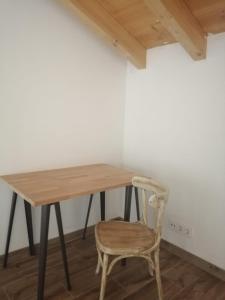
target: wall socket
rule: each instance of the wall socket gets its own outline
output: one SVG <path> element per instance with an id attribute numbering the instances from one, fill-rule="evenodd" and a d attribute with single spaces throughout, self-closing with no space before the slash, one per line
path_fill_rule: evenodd
<path id="1" fill-rule="evenodd" d="M 187 226 L 171 220 L 169 220 L 168 223 L 168 229 L 170 229 L 170 230 L 187 237 L 190 238 L 192 237 L 193 233 L 193 229 Z"/>

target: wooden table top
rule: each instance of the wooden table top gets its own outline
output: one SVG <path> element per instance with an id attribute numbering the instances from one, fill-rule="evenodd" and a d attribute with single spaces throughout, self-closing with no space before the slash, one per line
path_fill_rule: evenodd
<path id="1" fill-rule="evenodd" d="M 67 168 L 34 172 L 1 176 L 0 177 L 2 179 L 19 195 L 27 201 L 33 206 L 45 205 L 65 200 L 71 199 L 77 196 L 85 195 L 108 190 L 111 189 L 131 185 L 132 179 L 135 173 L 124 169 L 105 164 L 96 164 L 92 165 L 79 166 Z"/>

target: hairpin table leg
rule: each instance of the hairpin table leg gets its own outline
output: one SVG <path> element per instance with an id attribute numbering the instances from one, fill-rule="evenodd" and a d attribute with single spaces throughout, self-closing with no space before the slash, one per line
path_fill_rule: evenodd
<path id="1" fill-rule="evenodd" d="M 45 279 L 46 263 L 47 257 L 48 237 L 49 225 L 50 209 L 51 205 L 44 205 L 43 207 L 42 205 L 41 216 L 41 230 L 40 241 L 39 260 L 38 280 L 37 300 L 43 300 L 44 298 L 44 291 Z"/>
<path id="2" fill-rule="evenodd" d="M 125 192 L 125 202 L 124 217 L 124 221 L 129 222 L 130 220 L 131 208 L 132 192 L 133 186 L 127 186 Z M 124 259 L 120 261 L 123 266 L 126 265 L 126 259 Z"/>
<path id="3" fill-rule="evenodd" d="M 105 219 L 105 191 L 101 191 L 103 192 L 100 192 L 100 201 L 101 215 L 101 221 L 104 221 Z"/>
<path id="4" fill-rule="evenodd" d="M 68 264 L 66 250 L 64 237 L 62 221 L 60 206 L 59 202 L 53 205 L 55 205 L 55 209 L 57 221 L 58 227 L 59 235 L 61 246 L 62 255 L 64 267 L 66 279 L 68 291 L 69 290 L 71 289 L 71 287 L 69 275 Z"/>
<path id="5" fill-rule="evenodd" d="M 137 220 L 140 221 L 140 212 L 139 203 L 138 188 L 136 187 L 134 187 L 135 194 L 136 208 L 137 216 Z"/>
<path id="6" fill-rule="evenodd" d="M 85 239 L 86 238 L 86 234 L 88 223 L 90 212 L 92 204 L 93 198 L 93 194 L 91 194 L 90 197 L 89 201 L 87 214 L 85 222 L 85 226 L 83 232 L 82 239 Z"/>
<path id="7" fill-rule="evenodd" d="M 33 236 L 33 232 L 32 217 L 31 204 L 24 200 L 25 213 L 26 217 L 27 229 L 28 233 L 29 247 L 30 255 L 35 255 L 35 250 Z"/>
<path id="8" fill-rule="evenodd" d="M 14 218 L 15 211 L 17 200 L 17 193 L 13 192 L 12 200 L 11 205 L 10 215 L 8 227 L 7 240 L 6 239 L 5 253 L 3 263 L 3 268 L 5 268 L 7 267 L 8 257 L 9 248 L 10 244 L 12 229 Z"/>

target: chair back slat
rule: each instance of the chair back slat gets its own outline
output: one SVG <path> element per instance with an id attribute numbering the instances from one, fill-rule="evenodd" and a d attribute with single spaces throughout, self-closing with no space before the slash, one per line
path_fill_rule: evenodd
<path id="1" fill-rule="evenodd" d="M 142 215 L 141 219 L 142 223 L 144 223 L 146 226 L 148 223 L 148 211 L 147 206 L 148 208 L 147 202 L 147 198 L 146 191 L 142 188 L 141 192 L 142 194 L 142 198 L 141 196 L 142 202 Z"/>
<path id="2" fill-rule="evenodd" d="M 148 210 L 147 208 L 149 204 L 153 209 L 154 207 L 155 221 L 154 219 L 155 226 L 155 230 L 158 235 L 161 236 L 162 221 L 165 208 L 165 205 L 168 199 L 168 189 L 166 188 L 158 182 L 152 179 L 153 178 L 135 176 L 132 180 L 132 185 L 142 190 L 142 222 L 146 225 L 148 225 Z M 147 192 L 151 193 L 149 200 L 147 196 Z"/>

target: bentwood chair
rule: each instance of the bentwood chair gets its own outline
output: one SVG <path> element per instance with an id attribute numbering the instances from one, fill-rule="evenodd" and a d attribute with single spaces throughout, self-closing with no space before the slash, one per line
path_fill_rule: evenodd
<path id="1" fill-rule="evenodd" d="M 134 177 L 132 181 L 133 186 L 141 189 L 142 193 L 142 212 L 143 212 L 141 221 L 136 223 L 130 223 L 122 221 L 115 221 L 101 222 L 96 225 L 95 230 L 96 245 L 98 253 L 98 263 L 96 273 L 98 274 L 102 267 L 102 275 L 100 296 L 99 300 L 103 300 L 105 293 L 107 276 L 111 273 L 113 267 L 119 260 L 131 257 L 140 257 L 146 259 L 148 262 L 150 275 L 153 276 L 155 271 L 156 280 L 158 289 L 159 300 L 163 300 L 163 296 L 161 280 L 160 274 L 159 255 L 163 215 L 166 202 L 168 197 L 168 193 L 167 189 L 157 182 L 150 178 L 144 177 Z M 149 228 L 148 223 L 148 213 L 147 204 L 154 208 L 155 212 L 154 228 Z M 149 200 L 147 202 L 147 192 L 151 193 Z M 109 265 L 109 256 L 113 257 Z"/>

